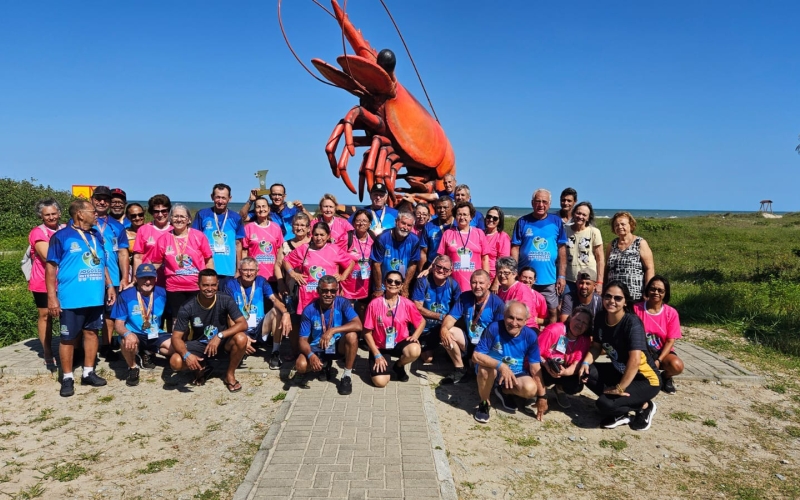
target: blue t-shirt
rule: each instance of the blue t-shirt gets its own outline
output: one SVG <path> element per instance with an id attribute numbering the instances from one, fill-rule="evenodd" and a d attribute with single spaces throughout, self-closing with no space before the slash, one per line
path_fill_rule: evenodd
<path id="1" fill-rule="evenodd" d="M 413 263 L 420 261 L 420 244 L 419 239 L 415 234 L 410 234 L 401 242 L 395 241 L 392 235 L 394 231 L 385 231 L 376 238 L 373 244 L 370 259 L 373 262 L 377 262 L 381 263 L 381 282 L 390 270 L 399 271 L 405 279 L 408 267 Z"/>
<path id="2" fill-rule="evenodd" d="M 292 227 L 293 220 L 295 216 L 301 210 L 295 206 L 290 207 L 286 206 L 281 210 L 277 210 L 274 205 L 270 205 L 270 218 L 280 226 L 285 240 L 289 240 L 294 238 Z"/>
<path id="3" fill-rule="evenodd" d="M 473 320 L 475 313 L 476 297 L 471 290 L 461 294 L 459 298 L 448 314 L 457 320 L 463 318 L 468 331 L 466 333 L 472 339 L 478 339 L 487 326 L 496 321 L 502 321 L 505 307 L 504 301 L 492 292 L 487 300 L 488 300 L 481 313 L 479 318 L 473 324 Z"/>
<path id="4" fill-rule="evenodd" d="M 512 337 L 507 331 L 503 321 L 498 321 L 489 325 L 483 333 L 479 342 L 475 348 L 475 352 L 487 355 L 509 366 L 516 377 L 524 373 L 524 364 L 526 360 L 530 363 L 541 363 L 540 354 L 536 331 L 524 325 L 517 337 Z"/>
<path id="5" fill-rule="evenodd" d="M 213 254 L 215 271 L 220 275 L 231 277 L 235 275 L 237 266 L 235 241 L 245 238 L 244 226 L 240 215 L 230 210 L 226 210 L 227 216 L 227 221 L 226 214 L 216 214 L 212 208 L 206 208 L 197 212 L 192 223 L 192 228 L 202 231 L 208 240 Z M 219 227 L 221 234 L 215 238 L 214 234 Z"/>
<path id="6" fill-rule="evenodd" d="M 432 275 L 428 274 L 424 279 L 418 279 L 412 294 L 412 300 L 416 302 L 422 302 L 424 308 L 432 312 L 447 315 L 462 293 L 457 282 L 451 277 L 447 277 L 446 281 L 440 286 L 436 286 Z M 424 332 L 434 331 L 441 326 L 441 321 L 433 319 L 425 318 L 426 324 Z"/>
<path id="7" fill-rule="evenodd" d="M 440 191 L 436 191 L 436 193 L 440 199 L 446 196 L 455 201 L 455 194 L 454 192 L 450 193 L 445 192 L 447 191 L 442 190 Z"/>
<path id="8" fill-rule="evenodd" d="M 319 346 L 320 339 L 323 334 L 323 321 L 319 304 L 319 300 L 316 300 L 304 308 L 301 318 L 299 334 L 300 337 L 307 337 L 313 351 L 318 352 L 322 350 Z M 324 311 L 325 316 L 324 320 L 326 329 L 333 327 L 340 327 L 356 318 L 357 314 L 348 300 L 338 295 L 334 300 L 334 302 L 329 310 Z M 331 341 L 333 344 L 342 334 L 335 334 Z M 333 313 L 332 322 L 331 321 L 331 312 Z"/>
<path id="9" fill-rule="evenodd" d="M 131 287 L 121 292 L 117 298 L 116 302 L 111 312 L 111 318 L 115 320 L 125 320 L 125 327 L 130 331 L 138 335 L 147 335 L 153 331 L 147 331 L 142 327 L 143 322 L 142 311 L 137 296 L 137 291 L 135 287 Z M 155 327 L 158 334 L 164 334 L 167 332 L 162 328 L 162 319 L 166 304 L 166 292 L 164 288 L 156 286 L 149 297 L 141 297 L 146 311 L 150 306 L 150 301 L 154 300 L 149 321 L 151 328 Z"/>
<path id="10" fill-rule="evenodd" d="M 242 286 L 238 280 L 227 280 L 222 292 L 232 297 L 248 322 L 248 328 L 247 333 L 253 333 L 258 323 L 263 319 L 266 314 L 266 306 L 274 292 L 267 280 L 261 276 L 257 276 L 253 283 L 250 287 L 244 288 L 244 296 L 242 293 Z M 252 301 L 249 305 L 249 310 L 246 310 L 245 303 L 250 301 L 251 292 L 253 294 Z"/>
<path id="11" fill-rule="evenodd" d="M 452 224 L 440 224 L 438 220 L 430 220 L 423 228 L 420 234 L 420 245 L 422 249 L 426 250 L 426 258 L 427 256 L 426 266 L 430 265 L 437 254 L 437 251 L 444 231 L 452 227 L 457 227 L 454 220 Z"/>
<path id="12" fill-rule="evenodd" d="M 480 228 L 478 229 L 485 230 L 485 222 L 483 214 L 479 211 L 476 210 L 476 214 L 475 215 L 470 222 L 470 226 Z"/>
<path id="13" fill-rule="evenodd" d="M 394 228 L 396 226 L 396 222 L 398 211 L 391 207 L 385 206 L 384 208 L 376 210 L 372 209 L 371 206 L 364 207 L 364 209 L 371 212 L 372 218 L 370 229 L 374 231 L 380 222 L 382 230 L 386 230 Z M 354 224 L 355 213 L 349 217 L 350 225 Z"/>
<path id="14" fill-rule="evenodd" d="M 518 262 L 519 268 L 530 266 L 536 272 L 536 285 L 549 285 L 556 282 L 556 262 L 558 255 L 558 246 L 566 244 L 567 238 L 561 218 L 553 214 L 548 214 L 544 219 L 538 220 L 534 219 L 532 214 L 527 214 L 516 221 L 512 235 L 511 244 L 519 246 L 519 257 Z"/>
<path id="15" fill-rule="evenodd" d="M 102 234 L 104 241 L 104 247 L 106 254 L 106 263 L 112 283 L 117 288 L 120 284 L 120 275 L 119 260 L 116 253 L 120 249 L 129 249 L 129 241 L 124 226 L 114 219 L 108 216 L 97 218 L 97 223 L 94 227 L 98 232 Z"/>
<path id="16" fill-rule="evenodd" d="M 47 260 L 58 266 L 57 277 L 58 284 L 57 295 L 62 309 L 102 306 L 105 300 L 105 283 L 106 253 L 102 236 L 94 228 L 84 232 L 89 247 L 78 232 L 71 224 L 53 234 L 49 244 Z M 100 262 L 95 260 L 90 248 L 94 250 Z"/>

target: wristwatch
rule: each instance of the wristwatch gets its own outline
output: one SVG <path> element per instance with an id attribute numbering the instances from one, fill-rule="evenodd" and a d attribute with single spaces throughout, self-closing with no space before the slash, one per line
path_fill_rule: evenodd
<path id="1" fill-rule="evenodd" d="M 221 341 L 224 337 L 223 332 L 219 331 L 221 332 L 218 332 L 217 336 Z"/>

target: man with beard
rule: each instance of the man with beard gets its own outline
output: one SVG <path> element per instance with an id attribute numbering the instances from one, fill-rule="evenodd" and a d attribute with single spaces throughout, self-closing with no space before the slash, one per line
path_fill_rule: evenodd
<path id="1" fill-rule="evenodd" d="M 373 245 L 370 258 L 372 267 L 371 274 L 373 282 L 373 299 L 383 295 L 383 281 L 388 271 L 399 271 L 404 278 L 404 283 L 400 292 L 402 296 L 408 297 L 410 284 L 415 277 L 420 259 L 420 247 L 419 238 L 411 232 L 414 222 L 414 215 L 406 210 L 398 214 L 396 225 L 392 230 L 383 232 L 375 241 Z"/>
<path id="2" fill-rule="evenodd" d="M 579 306 L 584 306 L 591 311 L 593 318 L 597 316 L 603 309 L 601 296 L 595 292 L 596 282 L 596 274 L 594 270 L 587 268 L 580 271 L 577 276 L 575 291 L 564 295 L 561 308 L 560 321 L 565 322 L 575 308 Z"/>
<path id="3" fill-rule="evenodd" d="M 111 190 L 111 198 L 109 211 L 109 215 L 122 225 L 126 229 L 130 227 L 131 222 L 126 218 L 126 202 L 127 204 L 126 192 L 120 188 L 115 188 Z"/>
<path id="4" fill-rule="evenodd" d="M 420 235 L 420 244 L 422 252 L 421 256 L 420 265 L 420 269 L 426 269 L 431 262 L 436 258 L 438 250 L 444 231 L 451 227 L 455 227 L 453 210 L 454 202 L 448 195 L 435 201 L 434 207 L 437 217 L 426 223 Z"/>

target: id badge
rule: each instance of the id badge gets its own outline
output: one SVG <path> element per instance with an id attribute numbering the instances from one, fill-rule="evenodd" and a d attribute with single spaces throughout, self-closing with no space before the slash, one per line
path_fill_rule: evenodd
<path id="1" fill-rule="evenodd" d="M 226 253 L 226 248 L 224 234 L 220 231 L 215 231 L 212 233 L 213 247 L 213 253 Z"/>
<path id="2" fill-rule="evenodd" d="M 148 331 L 147 336 L 148 340 L 158 339 L 160 333 L 158 328 L 156 325 L 152 325 Z"/>
<path id="3" fill-rule="evenodd" d="M 384 229 L 380 221 L 376 221 L 375 225 L 372 229 L 373 232 L 376 236 L 381 234 L 382 233 Z"/>
<path id="4" fill-rule="evenodd" d="M 567 340 L 565 336 L 560 336 L 557 342 L 555 349 L 558 352 L 562 354 L 566 354 L 567 350 Z"/>
<path id="5" fill-rule="evenodd" d="M 471 256 L 470 251 L 464 250 L 462 254 L 462 250 L 459 250 L 459 265 L 460 269 L 465 270 L 469 270 L 471 263 Z"/>
<path id="6" fill-rule="evenodd" d="M 396 335 L 397 335 L 395 327 L 389 327 L 386 329 L 385 348 L 388 349 L 393 349 L 396 345 Z"/>
<path id="7" fill-rule="evenodd" d="M 116 237 L 112 237 L 112 249 L 114 252 L 118 252 L 119 248 L 118 247 L 118 240 Z"/>
<path id="8" fill-rule="evenodd" d="M 361 259 L 359 262 L 359 277 L 362 279 L 369 279 L 370 275 L 370 265 L 369 260 Z"/>
<path id="9" fill-rule="evenodd" d="M 469 331 L 469 335 L 471 344 L 475 345 L 479 343 L 483 330 L 484 332 L 484 327 L 480 325 L 475 325 L 474 327 L 470 326 Z"/>
<path id="10" fill-rule="evenodd" d="M 247 316 L 247 323 L 248 329 L 256 328 L 257 324 L 257 318 L 255 314 L 251 313 Z"/>
<path id="11" fill-rule="evenodd" d="M 325 350 L 325 354 L 336 354 L 336 343 L 341 336 L 341 334 L 335 334 L 331 339 L 328 345 Z"/>

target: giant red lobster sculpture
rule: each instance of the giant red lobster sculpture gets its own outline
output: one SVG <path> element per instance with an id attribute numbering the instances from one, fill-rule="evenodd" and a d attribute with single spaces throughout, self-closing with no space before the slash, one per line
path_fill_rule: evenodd
<path id="1" fill-rule="evenodd" d="M 367 147 L 359 172 L 359 198 L 363 200 L 364 183 L 369 191 L 376 181 L 387 185 L 391 205 L 397 202 L 396 192 L 427 193 L 444 189 L 442 178 L 447 174 L 455 174 L 455 156 L 450 143 L 438 121 L 397 81 L 394 71 L 396 61 L 394 53 L 387 48 L 377 53 L 352 24 L 336 0 L 331 0 L 334 14 L 348 41 L 355 51 L 355 55 L 344 54 L 336 59 L 342 71 L 319 59 L 312 59 L 313 64 L 327 80 L 334 85 L 359 97 L 360 103 L 351 109 L 335 127 L 326 145 L 325 150 L 334 175 L 342 178 L 345 184 L 352 192 L 357 193 L 347 173 L 348 160 L 355 155 L 356 147 Z M 395 187 L 397 178 L 405 179 L 410 188 Z M 343 135 L 345 143 L 337 162 L 336 150 Z M 366 135 L 354 137 L 353 130 L 362 130 Z"/>

